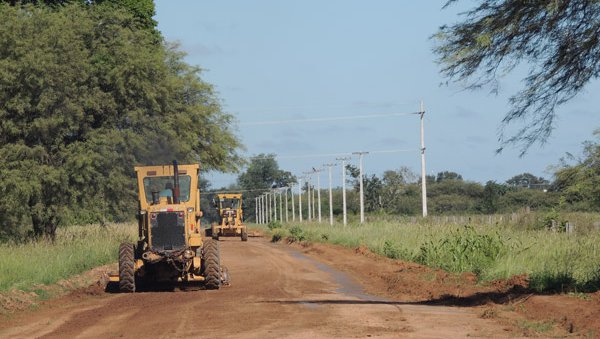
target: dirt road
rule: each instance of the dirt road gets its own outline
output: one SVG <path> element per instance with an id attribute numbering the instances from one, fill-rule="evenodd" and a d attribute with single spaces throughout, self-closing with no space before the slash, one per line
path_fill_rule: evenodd
<path id="1" fill-rule="evenodd" d="M 382 337 L 433 338 L 494 337 L 510 336 L 502 326 L 491 320 L 481 318 L 477 312 L 467 308 L 421 305 L 399 300 L 391 300 L 367 294 L 356 278 L 335 268 L 330 259 L 328 266 L 284 244 L 272 244 L 262 238 L 252 238 L 246 243 L 233 238 L 221 241 L 222 263 L 227 266 L 232 278 L 232 285 L 219 290 L 205 291 L 146 292 L 133 294 L 113 294 L 87 295 L 49 303 L 40 309 L 0 321 L 0 338 L 55 338 L 132 337 L 167 338 L 190 337 L 225 338 L 279 338 Z M 342 263 L 346 258 L 337 258 Z"/>

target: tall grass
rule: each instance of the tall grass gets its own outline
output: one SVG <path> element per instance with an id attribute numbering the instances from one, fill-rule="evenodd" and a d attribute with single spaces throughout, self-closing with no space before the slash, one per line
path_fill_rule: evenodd
<path id="1" fill-rule="evenodd" d="M 490 280 L 510 277 L 514 275 L 527 274 L 530 279 L 530 287 L 539 291 L 564 290 L 594 291 L 600 289 L 600 232 L 587 230 L 582 234 L 569 234 L 542 229 L 520 228 L 503 225 L 473 224 L 461 225 L 429 222 L 422 220 L 416 223 L 405 221 L 381 221 L 358 224 L 351 224 L 345 227 L 339 224 L 293 223 L 275 230 L 280 238 L 291 236 L 293 240 L 300 238 L 315 242 L 327 242 L 350 247 L 365 246 L 374 252 L 392 258 L 407 260 L 453 272 L 473 272 L 482 280 Z"/>
<path id="2" fill-rule="evenodd" d="M 13 289 L 28 290 L 38 284 L 51 284 L 95 267 L 116 261 L 119 243 L 133 240 L 137 232 L 136 226 L 132 224 L 116 224 L 103 227 L 98 225 L 74 226 L 58 229 L 55 243 L 43 240 L 24 243 L 10 243 L 0 244 L 0 291 L 5 291 Z"/>

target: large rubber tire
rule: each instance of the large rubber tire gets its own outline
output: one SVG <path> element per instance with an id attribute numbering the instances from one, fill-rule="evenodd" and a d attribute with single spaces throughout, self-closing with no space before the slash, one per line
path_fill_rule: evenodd
<path id="1" fill-rule="evenodd" d="M 208 289 L 220 289 L 222 282 L 220 263 L 220 255 L 219 242 L 208 239 L 204 243 L 203 247 L 204 261 L 204 269 L 205 287 Z"/>
<path id="2" fill-rule="evenodd" d="M 211 236 L 212 238 L 213 239 L 217 241 L 219 241 L 219 232 L 212 232 Z"/>
<path id="3" fill-rule="evenodd" d="M 135 273 L 134 248 L 133 244 L 129 243 L 122 243 L 119 248 L 119 291 L 125 293 L 131 293 L 135 292 Z"/>
<path id="4" fill-rule="evenodd" d="M 248 234 L 246 230 L 247 229 L 242 229 L 241 236 L 241 240 L 243 241 L 247 241 L 248 239 Z"/>

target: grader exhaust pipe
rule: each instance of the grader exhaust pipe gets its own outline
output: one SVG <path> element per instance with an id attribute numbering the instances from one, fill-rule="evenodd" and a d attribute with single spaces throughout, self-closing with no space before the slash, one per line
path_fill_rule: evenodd
<path id="1" fill-rule="evenodd" d="M 180 192 L 179 177 L 178 164 L 176 160 L 173 160 L 174 174 L 173 196 L 173 203 L 175 204 L 179 204 L 180 200 Z"/>

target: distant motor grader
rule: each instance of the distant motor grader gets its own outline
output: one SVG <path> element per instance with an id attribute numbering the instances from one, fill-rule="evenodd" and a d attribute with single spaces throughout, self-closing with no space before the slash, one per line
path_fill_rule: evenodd
<path id="1" fill-rule="evenodd" d="M 174 286 L 178 282 L 185 283 L 200 282 L 208 289 L 217 289 L 229 279 L 220 264 L 220 256 L 219 243 L 210 239 L 203 241 L 200 225 L 202 214 L 200 207 L 200 193 L 198 188 L 199 165 L 178 165 L 175 160 L 172 165 L 134 167 L 137 179 L 139 198 L 138 224 L 139 238 L 136 245 L 129 243 L 121 244 L 119 250 L 119 270 L 118 277 L 111 277 L 112 282 L 117 280 L 120 292 L 134 292 L 137 285 L 148 283 L 166 283 Z"/>
<path id="2" fill-rule="evenodd" d="M 248 240 L 247 226 L 243 223 L 242 194 L 217 194 L 213 200 L 213 205 L 216 209 L 219 217 L 219 223 L 213 223 L 208 233 L 211 234 L 213 239 L 218 240 L 220 236 L 239 236 L 243 242 Z"/>

